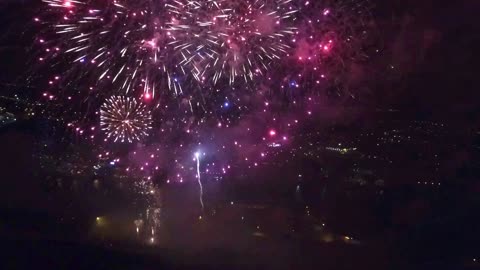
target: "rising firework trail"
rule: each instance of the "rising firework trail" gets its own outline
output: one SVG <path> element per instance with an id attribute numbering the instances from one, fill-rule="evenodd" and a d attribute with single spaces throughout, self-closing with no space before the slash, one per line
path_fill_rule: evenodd
<path id="1" fill-rule="evenodd" d="M 198 152 L 195 153 L 195 157 L 197 164 L 197 179 L 199 186 L 199 198 L 202 209 L 202 213 L 204 210 L 203 193 L 203 186 L 201 181 L 200 168 L 200 153 Z"/>

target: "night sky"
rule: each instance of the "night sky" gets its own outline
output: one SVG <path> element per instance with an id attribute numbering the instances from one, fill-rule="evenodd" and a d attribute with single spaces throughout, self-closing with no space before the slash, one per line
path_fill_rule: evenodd
<path id="1" fill-rule="evenodd" d="M 89 11 L 73 1 L 0 0 L 0 149 L 0 236 L 9 248 L 5 269 L 29 267 L 23 258 L 47 267 L 62 268 L 73 266 L 88 269 L 218 268 L 267 269 L 420 269 L 444 267 L 451 269 L 476 269 L 480 256 L 474 239 L 478 239 L 480 116 L 477 67 L 480 42 L 478 18 L 479 1 L 350 0 L 338 1 L 267 1 L 264 7 L 247 8 L 239 1 L 218 1 L 233 6 L 233 12 L 214 6 L 176 6 L 164 10 L 149 1 L 117 1 L 128 4 L 128 9 L 96 1 L 79 1 L 102 11 Z M 272 8 L 299 11 L 283 18 L 263 14 Z M 207 26 L 196 23 L 224 13 Z M 94 18 L 85 25 L 82 10 Z M 62 26 L 62 21 L 71 21 L 80 28 Z M 83 40 L 87 30 L 95 34 Z M 59 35 L 54 29 L 67 30 Z"/>

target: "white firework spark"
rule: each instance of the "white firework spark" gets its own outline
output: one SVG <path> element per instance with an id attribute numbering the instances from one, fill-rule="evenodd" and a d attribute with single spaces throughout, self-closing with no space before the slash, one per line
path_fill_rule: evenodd
<path id="1" fill-rule="evenodd" d="M 127 142 L 139 141 L 148 136 L 148 132 L 152 127 L 152 120 L 151 113 L 144 104 L 133 98 L 121 96 L 114 96 L 107 100 L 102 106 L 100 112 L 101 128 L 106 134 L 108 138 L 113 138 L 114 141 Z"/>

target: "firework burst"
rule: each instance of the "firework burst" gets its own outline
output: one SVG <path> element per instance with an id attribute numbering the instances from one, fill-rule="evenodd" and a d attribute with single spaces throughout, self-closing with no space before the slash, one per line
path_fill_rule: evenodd
<path id="1" fill-rule="evenodd" d="M 46 5 L 46 9 L 33 20 L 43 26 L 43 31 L 37 41 L 44 48 L 38 60 L 43 61 L 57 59 L 53 63 L 59 62 L 68 63 L 69 67 L 64 70 L 61 78 L 71 84 L 80 79 L 98 87 L 118 90 L 125 94 L 132 92 L 141 92 L 148 97 L 153 97 L 158 93 L 157 89 L 166 85 L 177 91 L 179 86 L 173 78 L 173 74 L 169 69 L 170 62 L 164 44 L 168 41 L 164 27 L 163 16 L 164 5 L 157 1 L 149 0 L 88 1 L 84 0 L 73 1 L 67 0 L 42 0 Z"/>
<path id="2" fill-rule="evenodd" d="M 112 138 L 114 141 L 127 142 L 139 141 L 148 135 L 148 132 L 151 128 L 152 120 L 150 112 L 145 105 L 137 101 L 136 99 L 122 96 L 114 96 L 107 100 L 102 106 L 100 112 L 101 127 L 105 132 L 108 138 Z"/>
<path id="3" fill-rule="evenodd" d="M 292 26 L 297 11 L 292 4 L 292 0 L 210 0 L 200 1 L 178 0 L 166 5 L 172 17 L 168 25 L 167 32 L 171 39 L 167 46 L 173 51 L 178 58 L 179 68 L 185 73 L 191 73 L 197 81 L 204 82 L 210 80 L 215 84 L 222 78 L 227 78 L 231 86 L 237 77 L 241 77 L 247 82 L 252 80 L 257 75 L 264 75 L 272 62 L 288 54 L 292 37 L 295 33 L 296 28 Z"/>

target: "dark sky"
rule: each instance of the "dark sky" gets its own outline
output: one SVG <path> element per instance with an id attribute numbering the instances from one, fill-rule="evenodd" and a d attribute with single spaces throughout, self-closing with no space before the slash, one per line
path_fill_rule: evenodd
<path id="1" fill-rule="evenodd" d="M 424 117 L 447 118 L 458 118 L 464 120 L 466 124 L 475 124 L 478 118 L 478 79 L 476 66 L 480 59 L 477 49 L 480 44 L 480 37 L 476 34 L 480 30 L 477 21 L 477 16 L 480 6 L 478 1 L 395 1 L 402 4 L 393 6 L 397 15 L 392 17 L 393 24 L 396 30 L 386 35 L 391 35 L 392 63 L 399 66 L 402 74 L 398 84 L 398 89 L 391 89 L 394 93 L 390 102 L 401 108 L 412 110 Z M 388 23 L 386 15 L 384 21 Z M 382 1 L 386 3 L 391 1 Z"/>

